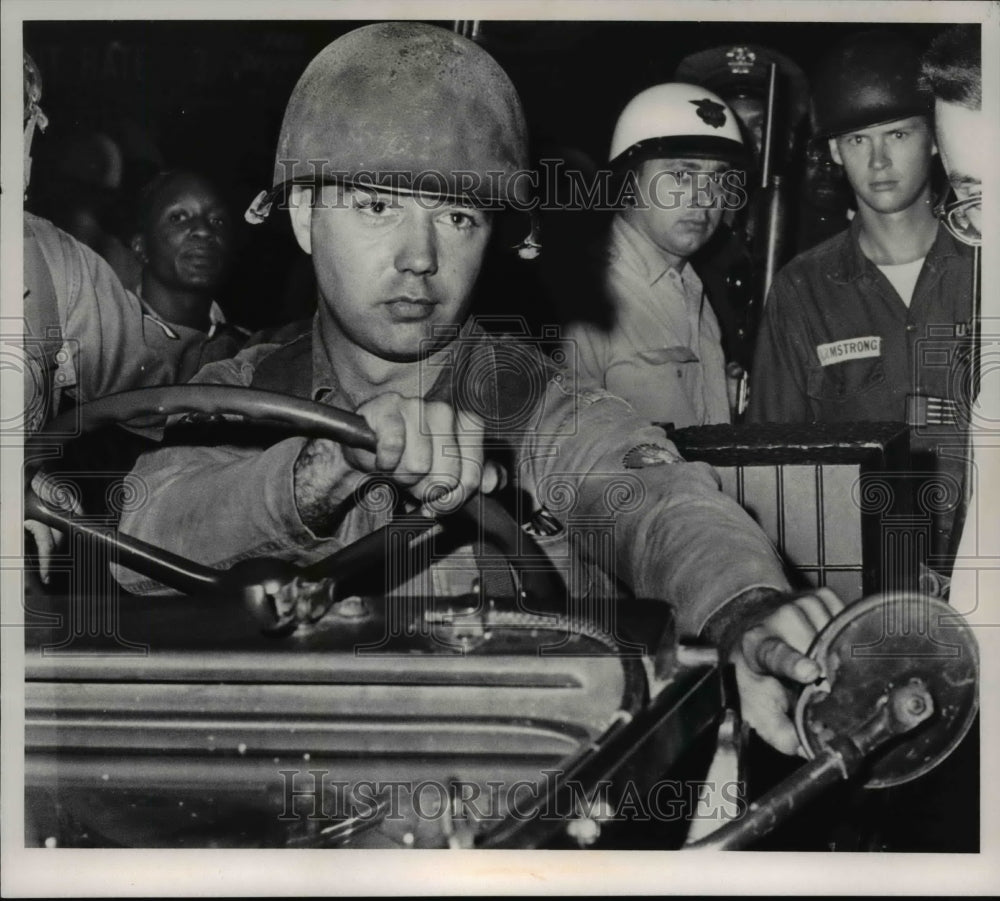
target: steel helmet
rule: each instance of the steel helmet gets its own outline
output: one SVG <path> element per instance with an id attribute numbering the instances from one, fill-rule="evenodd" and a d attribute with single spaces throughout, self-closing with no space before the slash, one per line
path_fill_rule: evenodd
<path id="1" fill-rule="evenodd" d="M 933 96 L 919 85 L 920 62 L 917 50 L 905 37 L 886 30 L 874 30 L 853 35 L 837 45 L 823 61 L 814 80 L 811 114 L 814 131 L 817 137 L 826 138 L 918 115 L 931 115 L 933 107 Z"/>
<path id="2" fill-rule="evenodd" d="M 611 168 L 618 170 L 630 167 L 648 159 L 686 157 L 717 159 L 742 164 L 749 162 L 749 153 L 744 144 L 736 116 L 718 96 L 704 87 L 676 82 L 653 86 L 641 92 L 628 103 L 618 118 L 612 139 L 609 156 Z"/>
<path id="3" fill-rule="evenodd" d="M 260 193 L 247 213 L 248 221 L 260 221 L 291 185 L 325 182 L 372 185 L 405 192 L 420 192 L 468 200 L 484 206 L 527 208 L 531 205 L 527 128 L 520 100 L 507 74 L 485 50 L 466 38 L 441 28 L 416 22 L 379 23 L 354 30 L 332 42 L 312 60 L 292 92 L 281 127 L 271 191 Z"/>

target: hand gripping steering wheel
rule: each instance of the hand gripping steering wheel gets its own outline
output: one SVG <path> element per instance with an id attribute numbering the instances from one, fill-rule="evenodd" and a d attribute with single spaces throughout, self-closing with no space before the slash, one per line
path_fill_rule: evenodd
<path id="1" fill-rule="evenodd" d="M 73 439 L 103 427 L 143 418 L 166 422 L 167 417 L 184 414 L 187 420 L 199 423 L 225 422 L 236 416 L 257 426 L 275 426 L 305 437 L 326 438 L 360 449 L 375 451 L 376 436 L 361 416 L 311 401 L 257 389 L 202 384 L 138 389 L 111 395 L 58 416 L 25 444 L 25 516 L 64 531 L 76 530 L 97 542 L 115 545 L 118 562 L 183 593 L 205 595 L 240 593 L 267 631 L 284 631 L 303 621 L 314 621 L 328 609 L 332 592 L 324 590 L 321 598 L 310 594 L 309 587 L 321 579 L 345 579 L 385 559 L 387 528 L 379 529 L 314 564 L 302 567 L 271 559 L 246 560 L 225 570 L 208 567 L 124 534 L 109 534 L 69 511 L 43 501 L 31 487 L 32 479 L 52 451 Z M 532 557 L 545 558 L 502 507 L 492 498 L 478 497 L 447 518 L 478 531 L 474 532 L 497 546 L 509 561 L 526 546 Z M 521 571 L 526 594 L 530 580 L 533 594 L 543 597 L 562 590 L 554 569 L 533 566 Z M 439 525 L 436 519 L 414 516 L 407 518 L 407 527 L 413 539 Z"/>

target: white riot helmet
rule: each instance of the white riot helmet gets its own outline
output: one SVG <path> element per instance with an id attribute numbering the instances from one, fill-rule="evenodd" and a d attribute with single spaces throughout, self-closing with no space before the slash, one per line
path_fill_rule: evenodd
<path id="1" fill-rule="evenodd" d="M 747 165 L 751 158 L 741 134 L 737 118 L 720 97 L 703 87 L 682 83 L 667 83 L 648 88 L 634 97 L 620 114 L 613 135 L 609 157 L 611 167 L 618 171 L 635 166 L 647 159 L 692 157 L 727 161 L 741 167 Z"/>

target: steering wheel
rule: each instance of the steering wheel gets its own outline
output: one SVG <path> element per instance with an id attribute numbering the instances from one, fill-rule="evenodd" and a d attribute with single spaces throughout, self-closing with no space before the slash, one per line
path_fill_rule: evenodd
<path id="1" fill-rule="evenodd" d="M 56 417 L 25 444 L 25 516 L 64 531 L 74 530 L 97 542 L 115 545 L 118 562 L 183 593 L 209 595 L 240 593 L 266 630 L 283 631 L 303 621 L 314 621 L 330 607 L 332 592 L 310 593 L 309 587 L 321 579 L 347 579 L 385 558 L 388 527 L 377 530 L 308 567 L 271 559 L 246 560 L 225 570 L 214 569 L 122 533 L 110 534 L 69 511 L 44 501 L 32 488 L 32 478 L 56 448 L 100 428 L 141 418 L 166 423 L 167 417 L 183 415 L 184 421 L 198 423 L 231 422 L 234 416 L 260 426 L 278 427 L 306 437 L 330 439 L 352 447 L 375 452 L 376 436 L 361 416 L 315 402 L 251 388 L 210 385 L 189 385 L 138 389 L 108 396 Z M 478 496 L 447 518 L 496 545 L 512 567 L 519 591 L 541 598 L 564 590 L 553 566 L 514 567 L 518 554 L 547 562 L 547 558 L 496 500 Z M 408 515 L 406 526 L 412 542 L 431 529 L 442 528 L 436 519 Z"/>

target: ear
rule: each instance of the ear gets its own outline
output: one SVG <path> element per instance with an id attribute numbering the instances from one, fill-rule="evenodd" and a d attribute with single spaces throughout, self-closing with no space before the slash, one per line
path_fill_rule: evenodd
<path id="1" fill-rule="evenodd" d="M 843 166 L 843 161 L 835 138 L 831 138 L 827 140 L 829 149 L 832 158 L 837 165 Z"/>
<path id="2" fill-rule="evenodd" d="M 129 246 L 143 264 L 147 263 L 146 246 L 144 238 L 141 234 L 135 234 L 132 238 Z"/>
<path id="3" fill-rule="evenodd" d="M 311 254 L 311 223 L 313 208 L 313 197 L 314 189 L 309 186 L 296 185 L 292 187 L 288 200 L 288 208 L 293 231 L 298 244 L 305 253 Z"/>

